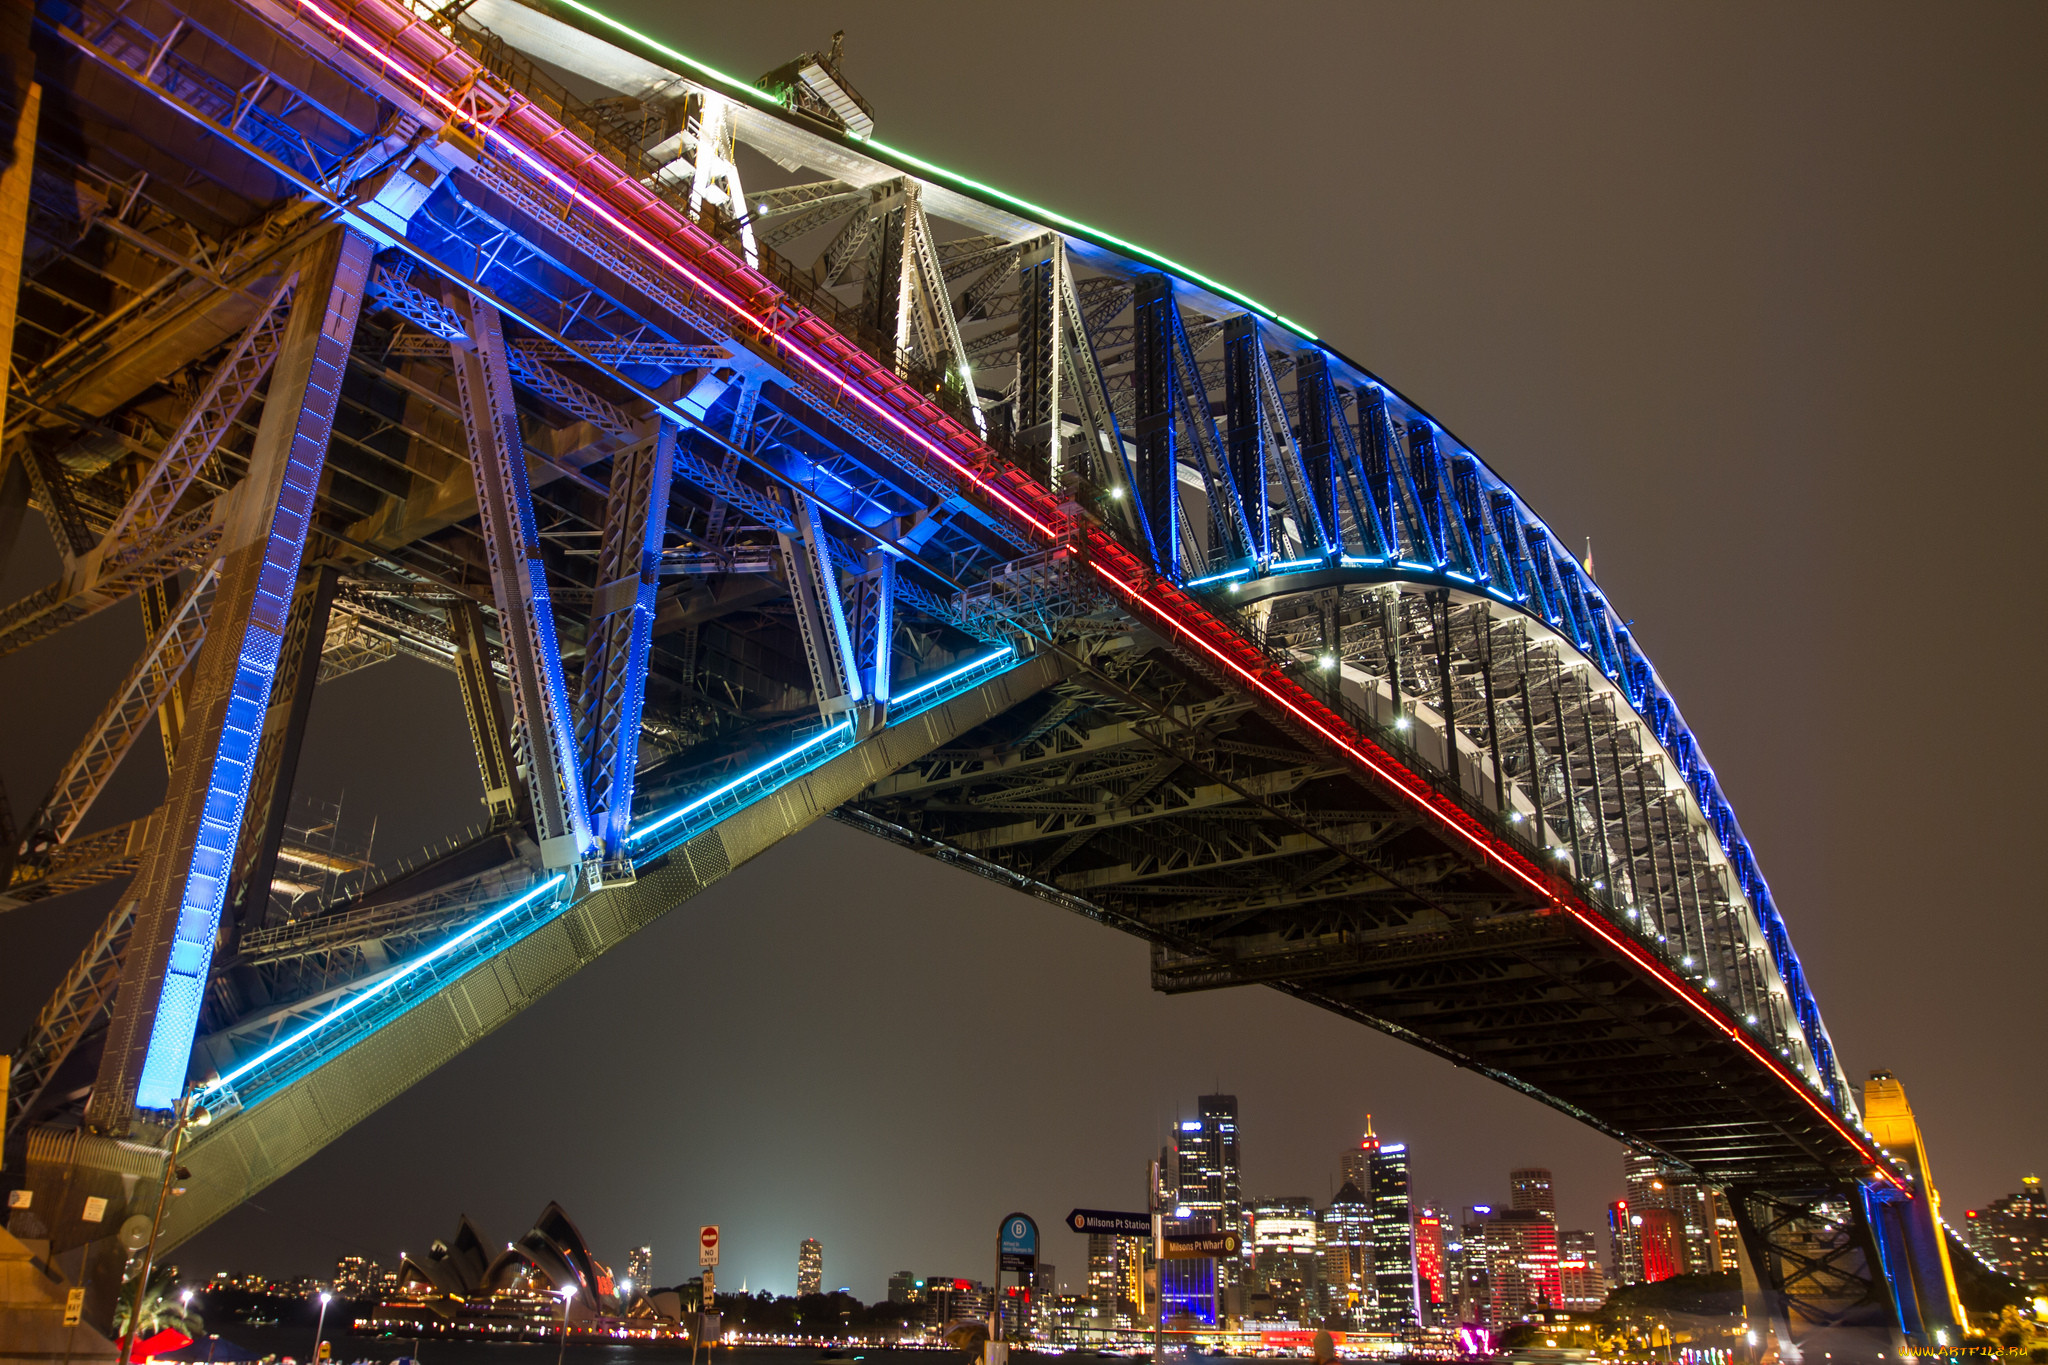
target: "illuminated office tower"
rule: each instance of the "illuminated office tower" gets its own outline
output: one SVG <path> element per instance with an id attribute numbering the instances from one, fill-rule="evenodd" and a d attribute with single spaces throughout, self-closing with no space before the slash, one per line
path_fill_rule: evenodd
<path id="1" fill-rule="evenodd" d="M 819 1240 L 808 1238 L 800 1243 L 797 1280 L 797 1292 L 799 1296 L 822 1293 L 822 1249 Z"/>
<path id="2" fill-rule="evenodd" d="M 909 1304 L 917 1302 L 920 1297 L 919 1282 L 913 1272 L 908 1270 L 901 1270 L 890 1276 L 888 1282 L 888 1301 L 900 1304 Z"/>
<path id="3" fill-rule="evenodd" d="M 1491 1306 L 1492 1302 L 1491 1220 L 1494 1210 L 1490 1205 L 1475 1205 L 1466 1209 L 1453 1255 L 1459 1264 L 1456 1307 L 1458 1323 L 1485 1327 L 1492 1322 Z"/>
<path id="4" fill-rule="evenodd" d="M 1434 1325 L 1443 1321 L 1450 1302 L 1444 1212 L 1433 1205 L 1424 1205 L 1414 1219 L 1414 1252 L 1418 1305 L 1424 1325 Z"/>
<path id="5" fill-rule="evenodd" d="M 651 1246 L 644 1245 L 630 1250 L 626 1265 L 626 1278 L 630 1280 L 635 1290 L 645 1294 L 653 1289 L 651 1265 L 652 1261 Z"/>
<path id="6" fill-rule="evenodd" d="M 1338 1191 L 1322 1218 L 1321 1237 L 1323 1279 L 1331 1311 L 1355 1320 L 1361 1320 L 1372 1311 L 1374 1283 L 1372 1269 L 1372 1210 L 1368 1198 L 1354 1185 L 1347 1182 Z"/>
<path id="7" fill-rule="evenodd" d="M 1554 1224 L 1556 1220 L 1556 1204 L 1551 1171 L 1544 1168 L 1523 1168 L 1510 1171 L 1511 1197 L 1509 1207 L 1515 1211 L 1534 1211 L 1542 1213 Z"/>
<path id="8" fill-rule="evenodd" d="M 1257 1201 L 1251 1212 L 1252 1279 L 1255 1292 L 1271 1298 L 1273 1316 L 1302 1322 L 1313 1314 L 1322 1277 L 1319 1217 L 1310 1198 L 1300 1197 Z"/>
<path id="9" fill-rule="evenodd" d="M 1243 1228 L 1236 1096 L 1214 1093 L 1199 1097 L 1197 1119 L 1180 1121 L 1174 1145 L 1177 1182 L 1175 1216 L 1194 1225 L 1206 1222 L 1209 1231 L 1239 1231 Z M 1243 1257 L 1217 1261 L 1219 1284 L 1233 1288 L 1239 1281 Z"/>
<path id="10" fill-rule="evenodd" d="M 1662 1210 L 1672 1216 L 1668 1227 L 1663 1219 L 1653 1220 L 1659 1245 L 1654 1257 L 1659 1271 L 1675 1265 L 1670 1274 L 1709 1274 L 1739 1269 L 1738 1241 L 1731 1207 L 1725 1195 L 1704 1183 L 1684 1177 L 1655 1155 L 1630 1150 L 1625 1156 L 1625 1173 L 1632 1223 L 1636 1216 Z M 1646 1244 L 1639 1249 L 1644 1280 L 1664 1277 L 1650 1275 L 1653 1253 Z"/>
<path id="11" fill-rule="evenodd" d="M 1379 1146 L 1379 1141 L 1373 1129 L 1372 1116 L 1368 1113 L 1365 1132 L 1357 1146 L 1346 1151 L 1340 1155 L 1338 1185 L 1350 1184 L 1362 1194 L 1370 1195 L 1371 1161 Z"/>
<path id="12" fill-rule="evenodd" d="M 1630 1200 L 1624 1199 L 1609 1203 L 1607 1215 L 1610 1244 L 1609 1278 L 1616 1284 L 1639 1284 L 1644 1281 L 1640 1233 L 1636 1220 L 1639 1216 L 1632 1210 Z"/>
<path id="13" fill-rule="evenodd" d="M 1559 1306 L 1557 1231 L 1552 1217 L 1538 1208 L 1501 1210 L 1494 1215 L 1487 1227 L 1491 1280 L 1491 1324 L 1497 1329 L 1507 1326 L 1533 1310 Z"/>
<path id="14" fill-rule="evenodd" d="M 1370 1159 L 1371 1181 L 1369 1200 L 1372 1210 L 1372 1253 L 1375 1323 L 1381 1330 L 1395 1331 L 1419 1319 L 1408 1157 L 1405 1143 L 1381 1143 Z"/>

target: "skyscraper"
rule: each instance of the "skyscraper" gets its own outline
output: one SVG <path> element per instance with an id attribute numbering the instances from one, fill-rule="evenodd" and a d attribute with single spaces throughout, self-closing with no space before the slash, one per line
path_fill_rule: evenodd
<path id="1" fill-rule="evenodd" d="M 888 1278 L 888 1300 L 900 1304 L 909 1304 L 917 1302 L 919 1297 L 919 1283 L 913 1272 L 908 1270 L 900 1270 Z"/>
<path id="2" fill-rule="evenodd" d="M 1517 1211 L 1534 1211 L 1542 1213 L 1555 1225 L 1556 1219 L 1556 1204 L 1551 1171 L 1544 1168 L 1521 1168 L 1510 1172 L 1510 1209 Z"/>
<path id="3" fill-rule="evenodd" d="M 1240 1161 L 1237 1125 L 1237 1101 L 1235 1095 L 1213 1094 L 1199 1097 L 1197 1119 L 1180 1121 L 1174 1145 L 1177 1185 L 1175 1214 L 1187 1231 L 1241 1231 L 1243 1207 L 1240 1184 Z M 1239 1281 L 1243 1258 L 1216 1262 L 1218 1284 L 1233 1289 Z"/>
<path id="4" fill-rule="evenodd" d="M 1638 1253 L 1643 1280 L 1669 1277 L 1650 1274 L 1654 1258 L 1656 1269 L 1672 1274 L 1708 1274 L 1739 1269 L 1738 1246 L 1731 1209 L 1725 1196 L 1718 1190 L 1680 1174 L 1660 1158 L 1647 1152 L 1629 1151 L 1625 1158 L 1625 1176 L 1632 1224 L 1640 1228 L 1637 1217 L 1661 1210 L 1672 1215 L 1669 1225 L 1662 1219 L 1652 1220 L 1659 1243 L 1655 1252 L 1639 1238 Z"/>
<path id="5" fill-rule="evenodd" d="M 1322 1218 L 1321 1231 L 1323 1279 L 1331 1311 L 1351 1318 L 1371 1313 L 1374 1285 L 1372 1262 L 1372 1210 L 1367 1197 L 1348 1181 L 1338 1191 Z"/>
<path id="6" fill-rule="evenodd" d="M 1365 1132 L 1357 1146 L 1344 1152 L 1340 1157 L 1338 1183 L 1352 1185 L 1363 1195 L 1370 1195 L 1371 1159 L 1378 1149 L 1379 1141 L 1373 1129 L 1372 1116 L 1368 1113 Z"/>
<path id="7" fill-rule="evenodd" d="M 626 1278 L 630 1280 L 635 1290 L 644 1293 L 652 1291 L 651 1246 L 644 1245 L 630 1250 L 626 1265 Z"/>
<path id="8" fill-rule="evenodd" d="M 2022 1285 L 2037 1290 L 2048 1283 L 2048 1199 L 2039 1176 L 2023 1176 L 2022 1190 L 1990 1202 L 1985 1208 L 1966 1211 L 1962 1234 L 1979 1256 Z"/>
<path id="9" fill-rule="evenodd" d="M 1419 1306 L 1426 1326 L 1442 1322 L 1450 1303 L 1450 1292 L 1455 1282 L 1446 1284 L 1450 1272 L 1446 1262 L 1445 1214 L 1434 1205 L 1425 1205 L 1415 1218 L 1414 1247 Z"/>
<path id="10" fill-rule="evenodd" d="M 1272 1299 L 1271 1316 L 1300 1322 L 1313 1314 L 1322 1277 L 1320 1264 L 1319 1219 L 1312 1201 L 1304 1196 L 1257 1201 L 1251 1213 L 1252 1276 L 1255 1293 Z"/>
<path id="11" fill-rule="evenodd" d="M 1381 1330 L 1394 1331 L 1419 1319 L 1407 1147 L 1402 1143 L 1380 1143 L 1369 1159 L 1375 1323 Z"/>
<path id="12" fill-rule="evenodd" d="M 819 1240 L 807 1238 L 800 1243 L 797 1278 L 797 1292 L 799 1296 L 822 1293 L 822 1249 Z"/>
<path id="13" fill-rule="evenodd" d="M 1610 1243 L 1610 1279 L 1617 1284 L 1641 1283 L 1644 1279 L 1640 1233 L 1629 1200 L 1623 1199 L 1609 1203 L 1607 1215 Z"/>
<path id="14" fill-rule="evenodd" d="M 1488 1223 L 1487 1234 L 1490 1261 L 1491 1323 L 1497 1330 L 1520 1319 L 1528 1310 L 1559 1306 L 1557 1231 L 1551 1216 L 1536 1208 L 1499 1210 Z"/>

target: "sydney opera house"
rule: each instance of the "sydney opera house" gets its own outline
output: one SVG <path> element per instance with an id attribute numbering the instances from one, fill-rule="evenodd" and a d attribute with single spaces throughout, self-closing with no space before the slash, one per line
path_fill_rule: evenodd
<path id="1" fill-rule="evenodd" d="M 466 1215 L 460 1219 L 453 1238 L 435 1241 L 424 1257 L 406 1256 L 399 1269 L 397 1286 L 358 1327 L 398 1335 L 460 1333 L 507 1339 L 553 1336 L 567 1326 L 572 1332 L 631 1337 L 681 1337 L 681 1303 L 674 1293 L 649 1295 L 647 1286 L 621 1287 L 558 1204 L 550 1203 L 524 1235 L 496 1251 Z"/>

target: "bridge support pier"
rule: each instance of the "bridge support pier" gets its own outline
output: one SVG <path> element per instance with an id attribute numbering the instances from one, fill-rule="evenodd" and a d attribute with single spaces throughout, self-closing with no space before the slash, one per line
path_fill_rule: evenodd
<path id="1" fill-rule="evenodd" d="M 1864 1192 L 1848 1188 L 1793 1192 L 1738 1188 L 1729 1192 L 1741 1242 L 1740 1255 L 1746 1313 L 1752 1327 L 1751 1360 L 1759 1365 L 1805 1361 L 1871 1362 L 1900 1359 L 1904 1339 L 1867 1214 Z"/>

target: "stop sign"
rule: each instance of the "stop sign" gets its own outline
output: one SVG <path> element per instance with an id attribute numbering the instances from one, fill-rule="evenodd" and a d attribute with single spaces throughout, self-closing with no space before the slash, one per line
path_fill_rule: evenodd
<path id="1" fill-rule="evenodd" d="M 700 1267 L 712 1267 L 718 1265 L 720 1233 L 717 1225 L 705 1225 L 700 1228 L 699 1240 L 700 1244 Z"/>

